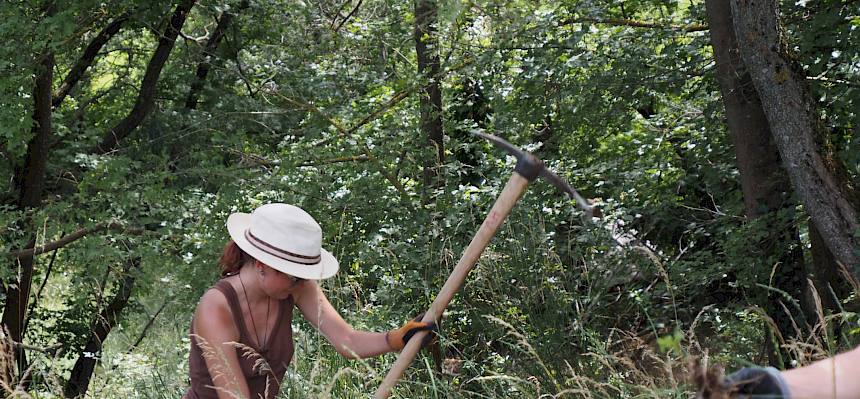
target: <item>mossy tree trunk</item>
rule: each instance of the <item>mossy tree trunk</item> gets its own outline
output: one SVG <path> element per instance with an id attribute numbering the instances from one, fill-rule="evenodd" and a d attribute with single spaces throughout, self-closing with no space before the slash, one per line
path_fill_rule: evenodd
<path id="1" fill-rule="evenodd" d="M 735 31 L 742 57 L 761 101 L 778 150 L 793 187 L 815 227 L 836 259 L 847 267 L 855 277 L 860 278 L 860 263 L 858 257 L 860 222 L 856 195 L 851 188 L 843 167 L 825 142 L 824 127 L 815 101 L 811 96 L 804 72 L 790 51 L 780 26 L 778 2 L 773 0 L 731 0 Z"/>
<path id="2" fill-rule="evenodd" d="M 781 335 L 788 339 L 797 338 L 794 325 L 804 325 L 800 321 L 814 313 L 814 306 L 803 301 L 806 282 L 803 255 L 794 216 L 796 204 L 793 199 L 789 179 L 781 165 L 779 152 L 774 141 L 768 120 L 750 75 L 741 57 L 732 23 L 731 7 L 727 0 L 707 0 L 706 5 L 716 68 L 716 74 L 725 110 L 730 139 L 734 147 L 744 201 L 746 216 L 751 219 L 765 218 L 778 224 L 767 223 L 768 230 L 764 235 L 755 258 L 765 260 L 754 273 L 760 276 L 774 276 L 766 282 L 803 303 L 803 314 L 787 314 L 783 309 L 795 309 L 789 304 L 785 304 L 779 294 L 768 292 L 765 298 L 764 308 L 776 323 Z M 781 366 L 785 355 L 770 338 L 768 354 L 770 365 Z M 779 217 L 781 213 L 789 217 Z"/>

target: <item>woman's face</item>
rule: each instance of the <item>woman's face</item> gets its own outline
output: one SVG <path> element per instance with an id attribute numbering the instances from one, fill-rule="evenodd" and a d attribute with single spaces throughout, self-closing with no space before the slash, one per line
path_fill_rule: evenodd
<path id="1" fill-rule="evenodd" d="M 285 299 L 296 289 L 302 285 L 306 280 L 298 278 L 276 270 L 261 262 L 258 262 L 258 267 L 261 267 L 262 273 L 260 273 L 261 285 L 262 290 L 269 296 L 278 300 Z"/>

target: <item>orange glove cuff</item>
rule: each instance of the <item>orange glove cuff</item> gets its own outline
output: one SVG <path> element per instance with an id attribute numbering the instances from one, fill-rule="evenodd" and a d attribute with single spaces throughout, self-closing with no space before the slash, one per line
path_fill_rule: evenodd
<path id="1" fill-rule="evenodd" d="M 433 338 L 434 333 L 437 329 L 437 326 L 435 322 L 424 322 L 420 321 L 421 315 L 415 319 L 407 322 L 400 328 L 387 332 L 385 336 L 386 341 L 391 348 L 397 351 L 401 351 L 416 332 L 423 331 L 428 331 L 430 332 L 424 339 L 422 343 L 422 347 L 430 343 Z"/>

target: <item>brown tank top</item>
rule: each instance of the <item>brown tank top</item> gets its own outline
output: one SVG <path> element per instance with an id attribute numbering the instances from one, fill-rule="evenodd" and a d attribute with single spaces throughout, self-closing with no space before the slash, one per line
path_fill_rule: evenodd
<path id="1" fill-rule="evenodd" d="M 238 295 L 229 282 L 222 279 L 213 288 L 222 292 L 227 299 L 233 320 L 239 331 L 239 342 L 252 348 L 266 360 L 270 369 L 254 367 L 255 362 L 260 358 L 255 356 L 247 356 L 244 350 L 237 348 L 236 353 L 239 359 L 241 371 L 247 382 L 252 399 L 273 399 L 279 393 L 281 382 L 294 353 L 294 347 L 291 324 L 294 304 L 292 296 L 278 302 L 276 322 L 264 349 L 253 345 L 248 329 L 244 321 Z M 191 344 L 189 360 L 189 373 L 191 386 L 183 398 L 190 399 L 218 399 L 201 349 L 197 343 L 194 331 L 194 324 L 192 320 L 190 338 Z"/>

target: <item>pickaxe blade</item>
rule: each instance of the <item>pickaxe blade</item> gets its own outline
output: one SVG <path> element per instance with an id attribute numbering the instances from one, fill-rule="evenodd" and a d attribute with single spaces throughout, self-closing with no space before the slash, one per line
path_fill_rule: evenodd
<path id="1" fill-rule="evenodd" d="M 542 177 L 554 186 L 575 200 L 576 204 L 584 213 L 586 217 L 595 217 L 600 218 L 602 215 L 599 209 L 593 206 L 588 200 L 583 197 L 570 185 L 555 173 L 546 168 L 542 160 L 532 154 L 517 147 L 502 138 L 476 130 L 472 130 L 471 133 L 487 140 L 496 146 L 504 150 L 517 159 L 517 166 L 514 171 L 531 181 L 538 177 Z"/>

